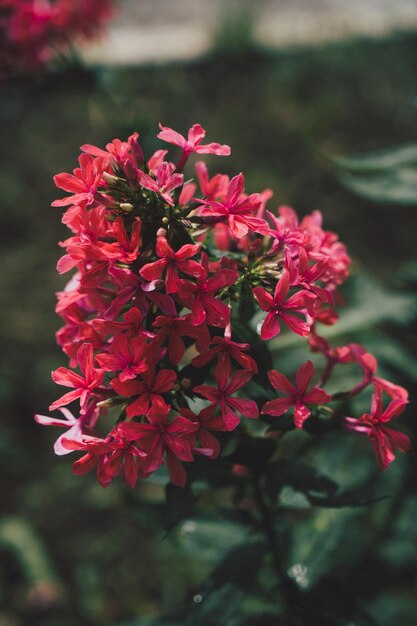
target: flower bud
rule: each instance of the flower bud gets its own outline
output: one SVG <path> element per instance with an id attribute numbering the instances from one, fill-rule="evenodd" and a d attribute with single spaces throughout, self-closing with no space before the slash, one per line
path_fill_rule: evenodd
<path id="1" fill-rule="evenodd" d="M 117 184 L 120 179 L 117 177 L 107 172 L 103 172 L 102 177 L 108 184 L 113 185 Z"/>
<path id="2" fill-rule="evenodd" d="M 131 212 L 134 208 L 134 206 L 130 203 L 120 203 L 119 208 L 124 211 L 127 212 Z"/>

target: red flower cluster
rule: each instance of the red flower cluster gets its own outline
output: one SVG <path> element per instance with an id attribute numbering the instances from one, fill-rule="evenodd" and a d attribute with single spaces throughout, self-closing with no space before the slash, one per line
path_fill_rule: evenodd
<path id="1" fill-rule="evenodd" d="M 112 0 L 0 0 L 0 67 L 15 68 L 20 66 L 35 67 L 47 63 L 60 50 L 66 47 L 76 38 L 83 38 L 88 39 L 97 35 L 102 27 L 103 22 L 112 15 Z"/>
<path id="2" fill-rule="evenodd" d="M 200 192 L 192 180 L 185 181 L 182 171 L 192 153 L 228 156 L 230 147 L 216 143 L 202 144 L 206 132 L 196 123 L 185 137 L 162 125 L 158 137 L 182 149 L 177 164 L 166 160 L 167 150 L 159 150 L 146 161 L 136 132 L 125 142 L 115 139 L 104 150 L 85 144 L 74 173 L 54 176 L 56 185 L 70 194 L 52 205 L 68 207 L 62 219 L 73 234 L 60 245 L 67 251 L 57 264 L 60 273 L 77 270 L 58 298 L 57 311 L 65 323 L 57 334 L 58 343 L 69 358 L 71 369 L 60 367 L 52 375 L 56 383 L 72 389 L 49 407 L 63 411 L 66 420 L 35 416 L 41 424 L 65 426 L 68 430 L 55 445 L 58 454 L 80 449 L 84 454 L 73 466 L 78 475 L 97 467 L 99 482 L 105 487 L 119 474 L 131 487 L 166 463 L 173 483 L 184 486 L 187 476 L 182 462 L 191 462 L 199 454 L 215 460 L 221 451 L 216 432 L 233 432 L 243 417 L 258 418 L 260 413 L 279 416 L 294 407 L 295 426 L 300 429 L 313 411 L 319 416 L 322 406 L 335 399 L 321 388 L 335 364 L 355 359 L 366 374 L 363 383 L 348 393 L 353 395 L 372 382 L 376 394 L 371 414 L 358 419 L 346 418 L 346 426 L 372 437 L 382 467 L 392 461 L 392 444 L 406 450 L 407 438 L 382 425 L 401 411 L 407 399 L 405 390 L 374 376 L 376 363 L 362 348 L 353 345 L 334 350 L 315 333 L 315 322 L 332 323 L 337 319 L 334 309 L 336 288 L 347 278 L 350 259 L 336 235 L 323 229 L 318 211 L 300 221 L 292 209 L 280 206 L 277 216 L 264 208 L 271 192 L 245 194 L 243 174 L 231 178 L 218 174 L 211 179 L 203 162 L 195 163 Z M 269 371 L 270 383 L 285 396 L 260 406 L 251 398 L 250 382 L 259 370 L 248 343 L 239 341 L 237 321 L 244 303 L 264 317 L 259 335 L 267 341 L 280 333 L 282 323 L 296 334 L 310 337 L 312 349 L 323 352 L 328 362 L 321 384 L 309 389 L 315 371 L 310 360 L 298 369 L 295 386 L 279 371 Z M 101 416 L 118 408 L 114 426 L 100 437 L 98 429 L 105 427 Z M 384 413 L 379 399 L 383 389 L 395 399 Z M 75 400 L 81 402 L 78 419 L 64 407 Z"/>

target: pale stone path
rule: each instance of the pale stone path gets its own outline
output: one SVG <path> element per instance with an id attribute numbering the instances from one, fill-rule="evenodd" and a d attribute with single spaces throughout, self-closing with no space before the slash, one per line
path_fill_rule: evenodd
<path id="1" fill-rule="evenodd" d="M 210 49 L 214 34 L 226 15 L 237 15 L 248 8 L 256 17 L 254 31 L 255 39 L 265 46 L 276 48 L 292 45 L 335 41 L 358 35 L 380 36 L 399 30 L 417 29 L 417 0 L 164 0 L 118 0 L 118 14 L 111 23 L 107 33 L 100 41 L 85 47 L 82 53 L 86 62 L 119 65 L 131 65 L 152 62 L 161 62 L 196 58 Z"/>

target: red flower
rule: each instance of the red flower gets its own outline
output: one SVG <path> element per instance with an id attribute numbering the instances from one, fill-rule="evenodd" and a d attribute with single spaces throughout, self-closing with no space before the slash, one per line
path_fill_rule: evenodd
<path id="1" fill-rule="evenodd" d="M 208 278 L 204 276 L 198 279 L 196 284 L 190 282 L 185 280 L 179 280 L 178 285 L 178 296 L 181 302 L 191 310 L 191 321 L 193 325 L 198 325 L 206 323 L 216 326 L 224 327 L 228 323 L 230 315 L 230 309 L 223 301 L 213 295 L 228 286 L 234 285 L 238 278 L 238 273 L 233 270 L 223 269 L 218 271 L 214 277 Z"/>
<path id="2" fill-rule="evenodd" d="M 166 290 L 168 294 L 178 291 L 178 282 L 179 280 L 178 271 L 188 275 L 200 278 L 205 275 L 205 270 L 198 262 L 189 259 L 200 251 L 201 245 L 196 243 L 195 245 L 189 244 L 183 245 L 176 253 L 171 247 L 165 237 L 161 236 L 157 238 L 156 249 L 156 253 L 160 260 L 148 264 L 141 268 L 140 273 L 142 277 L 149 281 L 158 279 L 161 275 L 164 269 L 166 269 Z"/>
<path id="3" fill-rule="evenodd" d="M 201 142 L 204 138 L 206 133 L 204 129 L 198 124 L 193 125 L 189 130 L 187 139 L 177 132 L 168 127 L 159 124 L 161 131 L 157 136 L 159 139 L 180 147 L 183 151 L 180 161 L 178 165 L 178 169 L 182 169 L 191 153 L 206 154 L 212 154 L 224 156 L 230 156 L 230 146 L 213 143 L 202 145 Z"/>
<path id="4" fill-rule="evenodd" d="M 107 487 L 120 473 L 128 486 L 134 489 L 138 478 L 148 476 L 146 470 L 141 467 L 141 461 L 147 454 L 124 437 L 119 425 L 111 432 L 106 440 L 87 436 L 83 442 L 63 438 L 63 446 L 69 451 L 84 450 L 85 454 L 73 464 L 73 473 L 77 475 L 83 475 L 90 471 L 97 465 L 97 479 L 103 487 Z"/>
<path id="5" fill-rule="evenodd" d="M 185 408 L 181 408 L 180 415 L 197 424 L 198 430 L 196 430 L 196 435 L 200 443 L 200 447 L 195 448 L 192 452 L 197 452 L 213 459 L 217 458 L 221 452 L 220 443 L 216 437 L 209 431 L 225 431 L 224 421 L 221 416 L 214 416 L 214 407 L 210 405 L 201 410 L 197 415 L 190 410 Z"/>
<path id="6" fill-rule="evenodd" d="M 294 405 L 294 419 L 296 427 L 302 429 L 304 421 L 310 417 L 311 411 L 307 405 L 316 404 L 324 404 L 330 401 L 331 397 L 322 389 L 315 387 L 308 391 L 307 390 L 314 373 L 314 367 L 310 360 L 300 366 L 296 374 L 296 387 L 288 379 L 288 378 L 278 371 L 272 370 L 268 373 L 268 377 L 272 386 L 277 390 L 285 394 L 285 396 L 265 403 L 261 410 L 261 414 L 267 414 L 275 416 L 280 416 L 287 412 L 290 407 Z"/>
<path id="7" fill-rule="evenodd" d="M 411 443 L 409 437 L 405 434 L 392 429 L 386 426 L 386 423 L 402 414 L 407 404 L 407 400 L 397 398 L 391 401 L 384 411 L 383 406 L 382 396 L 383 388 L 379 384 L 375 384 L 370 413 L 365 413 L 358 419 L 350 417 L 346 417 L 344 421 L 345 427 L 349 430 L 364 434 L 372 441 L 378 464 L 381 470 L 386 469 L 395 458 L 394 451 L 397 447 L 400 451 L 405 452 L 409 450 Z"/>
<path id="8" fill-rule="evenodd" d="M 256 401 L 231 397 L 234 393 L 246 385 L 252 377 L 254 373 L 243 370 L 235 371 L 228 382 L 222 380 L 218 382 L 218 388 L 204 385 L 199 385 L 194 388 L 194 392 L 201 395 L 209 400 L 213 408 L 219 405 L 220 407 L 225 429 L 229 431 L 233 430 L 239 424 L 240 420 L 236 411 L 249 418 L 256 418 L 260 415 Z"/>
<path id="9" fill-rule="evenodd" d="M 168 338 L 168 354 L 171 361 L 174 365 L 178 365 L 185 353 L 185 345 L 182 337 L 190 337 L 196 340 L 196 346 L 198 350 L 205 350 L 210 341 L 210 335 L 206 326 L 203 324 L 199 326 L 192 326 L 189 315 L 186 316 L 176 317 L 158 316 L 151 326 L 162 329 L 158 332 L 156 340 L 162 345 Z"/>
<path id="10" fill-rule="evenodd" d="M 199 215 L 218 217 L 227 221 L 233 236 L 240 239 L 246 235 L 249 230 L 264 234 L 268 234 L 269 228 L 267 223 L 263 218 L 253 217 L 253 213 L 259 209 L 262 203 L 261 194 L 252 194 L 249 196 L 243 193 L 244 189 L 244 178 L 243 174 L 239 174 L 231 179 L 228 186 L 225 202 L 220 202 L 213 200 L 203 200 L 203 207 L 199 211 Z"/>
<path id="11" fill-rule="evenodd" d="M 147 370 L 148 366 L 143 353 L 146 345 L 143 337 L 136 338 L 129 341 L 125 334 L 121 333 L 115 336 L 110 346 L 109 353 L 98 354 L 96 358 L 101 367 L 108 372 L 117 372 L 122 370 L 118 379 L 122 382 L 135 378 L 139 374 Z"/>
<path id="12" fill-rule="evenodd" d="M 174 173 L 175 169 L 174 163 L 163 162 L 156 168 L 155 172 L 156 180 L 141 170 L 138 170 L 138 177 L 141 186 L 160 195 L 170 206 L 174 206 L 174 201 L 169 193 L 183 184 L 183 175 L 178 173 Z"/>
<path id="13" fill-rule="evenodd" d="M 173 388 L 176 378 L 176 373 L 172 370 L 160 370 L 155 376 L 155 367 L 149 364 L 148 370 L 142 374 L 142 381 L 134 380 L 130 380 L 123 382 L 117 379 L 112 379 L 112 386 L 118 394 L 124 397 L 138 396 L 139 397 L 127 406 L 127 416 L 129 419 L 136 416 L 147 415 L 149 420 L 153 413 L 163 410 L 167 406 L 161 394 L 168 392 Z"/>
<path id="14" fill-rule="evenodd" d="M 281 277 L 276 286 L 275 291 L 273 296 L 261 287 L 254 288 L 252 292 L 258 302 L 261 309 L 268 312 L 261 329 L 261 338 L 264 340 L 270 339 L 279 334 L 280 330 L 280 318 L 293 332 L 306 337 L 310 331 L 310 326 L 295 315 L 293 313 L 304 313 L 306 308 L 310 314 L 313 314 L 312 306 L 316 300 L 316 296 L 308 291 L 302 290 L 296 293 L 286 300 L 285 299 L 288 293 L 290 286 L 290 274 L 288 270 L 284 268 Z"/>
<path id="15" fill-rule="evenodd" d="M 52 410 L 68 404 L 76 399 L 80 398 L 81 409 L 86 405 L 88 399 L 97 387 L 101 386 L 104 376 L 104 370 L 94 368 L 94 362 L 93 347 L 91 343 L 84 343 L 79 348 L 77 354 L 77 361 L 80 368 L 84 375 L 84 377 L 64 367 L 61 367 L 52 372 L 52 379 L 58 384 L 75 388 L 75 390 L 67 393 L 50 405 L 49 409 Z"/>
<path id="16" fill-rule="evenodd" d="M 74 170 L 74 175 L 63 173 L 54 176 L 54 181 L 57 187 L 74 194 L 60 200 L 55 200 L 51 205 L 57 207 L 66 206 L 72 204 L 79 204 L 83 206 L 90 206 L 97 198 L 97 191 L 102 179 L 103 169 L 103 163 L 101 158 L 94 158 L 88 154 L 82 154 L 79 158 L 80 167 Z"/>
<path id="17" fill-rule="evenodd" d="M 230 378 L 232 364 L 231 363 L 232 358 L 237 362 L 245 369 L 257 373 L 258 369 L 255 360 L 244 352 L 250 349 L 250 345 L 246 343 L 238 343 L 231 340 L 231 334 L 230 323 L 226 327 L 224 337 L 215 336 L 211 342 L 212 348 L 196 357 L 192 360 L 192 364 L 197 367 L 202 367 L 217 357 L 217 362 L 215 370 L 216 379 L 222 377 L 227 380 Z"/>
<path id="18" fill-rule="evenodd" d="M 191 450 L 195 439 L 195 434 L 199 425 L 184 417 L 179 416 L 168 422 L 169 407 L 160 405 L 153 413 L 148 415 L 149 423 L 142 423 L 124 422 L 119 425 L 119 429 L 124 438 L 129 441 L 137 441 L 140 446 L 147 454 L 145 464 L 146 471 L 150 473 L 155 471 L 162 465 L 165 454 L 171 481 L 177 486 L 184 486 L 186 479 L 186 472 L 179 461 L 193 461 L 193 455 Z"/>

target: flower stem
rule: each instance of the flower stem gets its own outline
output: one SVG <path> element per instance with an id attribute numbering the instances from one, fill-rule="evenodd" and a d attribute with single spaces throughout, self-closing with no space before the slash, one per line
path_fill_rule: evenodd
<path id="1" fill-rule="evenodd" d="M 287 574 L 282 565 L 280 555 L 280 549 L 276 534 L 274 527 L 274 515 L 265 498 L 262 487 L 262 475 L 258 473 L 254 475 L 253 485 L 255 498 L 261 518 L 262 529 L 265 535 L 270 551 L 274 568 L 278 581 L 278 585 L 281 589 L 284 606 L 284 613 L 286 620 L 286 624 L 290 625 L 292 617 L 297 614 L 297 610 L 300 605 L 300 597 L 301 593 L 296 584 Z"/>

